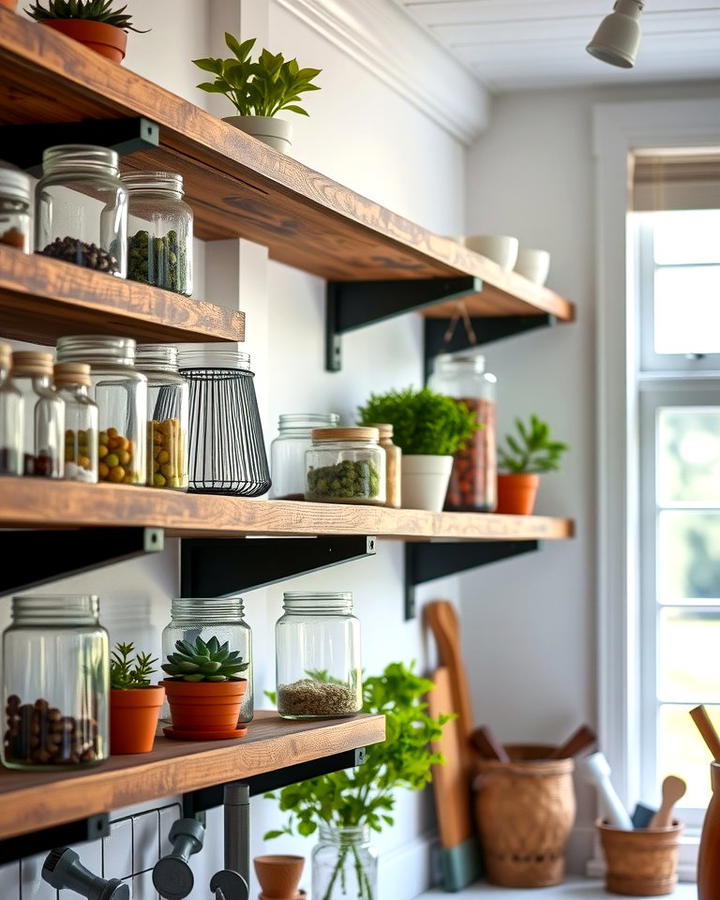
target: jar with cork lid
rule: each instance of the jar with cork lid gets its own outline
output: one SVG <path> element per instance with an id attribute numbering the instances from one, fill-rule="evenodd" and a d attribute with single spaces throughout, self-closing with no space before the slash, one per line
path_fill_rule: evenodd
<path id="1" fill-rule="evenodd" d="M 98 406 L 90 399 L 89 392 L 91 382 L 89 365 L 85 363 L 59 363 L 54 366 L 54 378 L 56 391 L 65 405 L 64 479 L 95 484 L 98 480 Z"/>
<path id="2" fill-rule="evenodd" d="M 31 219 L 30 211 L 32 190 L 30 179 L 25 173 L 18 169 L 4 165 L 0 165 L 0 245 L 6 245 L 20 250 L 26 253 L 30 253 Z"/>
<path id="3" fill-rule="evenodd" d="M 393 443 L 393 433 L 394 429 L 392 424 L 374 424 L 379 432 L 379 445 L 385 451 L 386 471 L 386 501 L 385 505 L 391 508 L 401 508 L 401 465 L 402 449 Z"/>
<path id="4" fill-rule="evenodd" d="M 312 447 L 306 451 L 306 472 L 305 499 L 322 502 L 384 505 L 386 500 L 386 471 L 385 452 L 379 444 L 379 430 L 372 427 L 313 428 L 312 435 Z"/>
<path id="5" fill-rule="evenodd" d="M 13 381 L 23 397 L 24 417 L 22 449 L 23 475 L 54 478 L 62 478 L 64 466 L 64 403 L 52 387 L 53 367 L 53 356 L 48 352 L 20 351 L 13 353 Z"/>
<path id="6" fill-rule="evenodd" d="M 22 454 L 24 405 L 22 395 L 13 382 L 11 374 L 12 353 L 10 345 L 0 342 L 0 475 L 9 475 L 18 476 L 22 474 Z"/>

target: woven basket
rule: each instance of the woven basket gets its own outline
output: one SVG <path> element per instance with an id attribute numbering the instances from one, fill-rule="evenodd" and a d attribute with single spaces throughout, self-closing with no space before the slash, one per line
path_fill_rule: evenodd
<path id="1" fill-rule="evenodd" d="M 619 830 L 598 821 L 597 826 L 607 863 L 606 888 L 608 892 L 630 896 L 659 896 L 673 893 L 677 881 L 677 868 L 679 849 L 679 841 L 683 826 L 675 821 L 671 827 L 657 829 Z"/>
<path id="2" fill-rule="evenodd" d="M 483 852 L 487 880 L 494 884 L 507 887 L 541 887 L 562 883 L 565 867 L 564 851 L 575 817 L 575 797 L 572 776 L 574 764 L 572 759 L 552 760 L 544 759 L 552 747 L 523 745 L 506 747 L 512 761 L 508 763 L 486 760 L 479 762 L 476 782 L 475 811 Z"/>

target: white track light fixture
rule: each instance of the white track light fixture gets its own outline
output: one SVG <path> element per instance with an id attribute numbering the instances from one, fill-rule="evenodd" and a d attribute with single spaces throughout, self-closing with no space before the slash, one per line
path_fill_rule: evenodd
<path id="1" fill-rule="evenodd" d="M 593 38 L 586 48 L 591 55 L 608 64 L 624 68 L 632 68 L 635 64 L 641 36 L 639 20 L 644 6 L 644 0 L 616 0 L 613 12 L 602 21 Z"/>

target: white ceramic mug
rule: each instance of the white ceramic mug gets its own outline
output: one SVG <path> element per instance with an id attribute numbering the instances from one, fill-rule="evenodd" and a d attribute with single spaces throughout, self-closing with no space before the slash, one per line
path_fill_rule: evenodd
<path id="1" fill-rule="evenodd" d="M 472 235 L 465 238 L 465 246 L 469 249 L 480 254 L 497 263 L 503 270 L 508 271 L 512 270 L 516 263 L 519 245 L 518 239 L 510 236 L 496 235 Z"/>
<path id="2" fill-rule="evenodd" d="M 550 252 L 543 250 L 523 248 L 519 250 L 515 266 L 514 271 L 536 284 L 540 285 L 544 285 L 548 276 L 550 264 Z"/>

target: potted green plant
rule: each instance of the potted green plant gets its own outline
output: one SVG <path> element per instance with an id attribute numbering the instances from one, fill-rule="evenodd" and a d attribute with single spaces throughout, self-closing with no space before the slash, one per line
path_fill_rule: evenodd
<path id="1" fill-rule="evenodd" d="M 319 842 L 313 852 L 312 895 L 316 900 L 332 900 L 337 896 L 376 900 L 376 857 L 369 843 L 369 831 L 379 832 L 387 825 L 392 825 L 396 789 L 421 790 L 431 781 L 433 765 L 443 763 L 442 755 L 428 751 L 428 744 L 439 739 L 444 725 L 452 716 L 430 717 L 425 698 L 434 683 L 419 676 L 410 667 L 396 661 L 388 665 L 380 676 L 366 678 L 363 683 L 363 712 L 385 715 L 386 741 L 367 747 L 365 763 L 357 768 L 333 773 L 283 788 L 279 793 L 265 796 L 279 801 L 280 811 L 289 813 L 289 819 L 283 828 L 265 833 L 266 840 L 286 834 L 308 836 L 319 830 Z"/>
<path id="2" fill-rule="evenodd" d="M 116 7 L 113 0 L 48 0 L 46 7 L 36 0 L 35 4 L 25 11 L 39 23 L 62 33 L 101 55 L 120 64 L 126 55 L 128 30 L 143 33 L 132 25 L 132 16 L 125 12 L 126 6 Z"/>
<path id="3" fill-rule="evenodd" d="M 402 448 L 401 479 L 402 507 L 442 511 L 453 463 L 453 455 L 465 446 L 479 427 L 475 414 L 462 402 L 425 388 L 419 390 L 408 388 L 400 391 L 393 390 L 381 395 L 372 394 L 366 404 L 359 409 L 360 424 L 379 422 L 393 424 L 393 442 Z"/>
<path id="4" fill-rule="evenodd" d="M 118 642 L 111 655 L 110 670 L 111 691 L 110 696 L 110 748 L 112 754 L 146 753 L 152 751 L 159 714 L 165 695 L 164 687 L 151 684 L 150 677 L 156 670 L 153 665 L 158 662 L 148 653 L 138 652 L 136 656 L 133 643 Z"/>
<path id="5" fill-rule="evenodd" d="M 498 457 L 500 473 L 498 477 L 498 498 L 497 513 L 523 515 L 532 515 L 539 485 L 539 475 L 546 472 L 557 471 L 559 467 L 559 460 L 569 448 L 566 444 L 551 439 L 549 425 L 532 414 L 528 424 L 523 423 L 519 418 L 515 419 L 516 435 L 510 434 L 505 435 L 505 445 L 499 448 Z"/>
<path id="6" fill-rule="evenodd" d="M 287 152 L 291 144 L 291 124 L 275 116 L 283 110 L 307 116 L 307 111 L 298 104 L 303 93 L 321 89 L 311 82 L 320 74 L 320 69 L 300 68 L 295 58 L 287 61 L 281 53 L 273 54 L 264 48 L 255 62 L 250 58 L 256 39 L 249 39 L 240 43 L 233 35 L 225 33 L 225 42 L 234 55 L 230 59 L 206 58 L 192 60 L 196 66 L 215 75 L 215 81 L 198 84 L 198 88 L 207 92 L 224 94 L 237 110 L 238 115 L 224 117 L 223 120 L 281 152 Z"/>
<path id="7" fill-rule="evenodd" d="M 172 729 L 166 729 L 167 736 L 179 739 L 200 740 L 224 739 L 243 736 L 247 729 L 237 727 L 242 699 L 247 688 L 247 680 L 237 676 L 249 667 L 249 662 L 244 662 L 238 651 L 231 651 L 228 642 L 221 644 L 215 635 L 206 642 L 198 636 L 194 642 L 180 640 L 175 643 L 176 652 L 168 655 L 168 661 L 161 667 L 168 676 L 163 681 L 171 711 Z"/>

